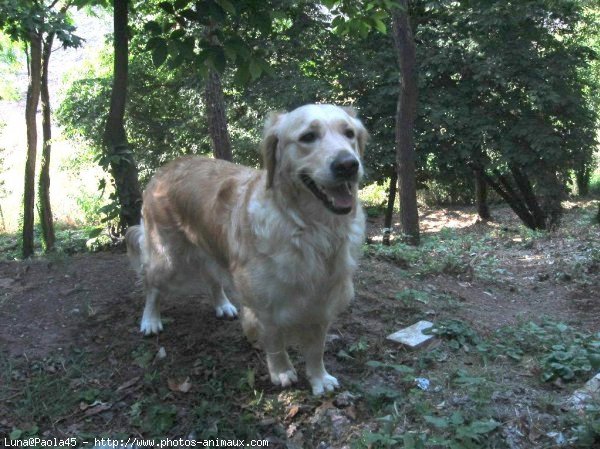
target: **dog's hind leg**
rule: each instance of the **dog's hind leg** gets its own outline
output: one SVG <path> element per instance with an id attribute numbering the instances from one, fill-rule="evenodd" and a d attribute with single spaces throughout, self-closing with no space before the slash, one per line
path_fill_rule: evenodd
<path id="1" fill-rule="evenodd" d="M 210 291 L 215 309 L 215 311 L 217 318 L 221 318 L 232 319 L 236 318 L 238 314 L 237 308 L 231 303 L 224 290 L 222 285 L 211 279 L 208 281 L 210 285 Z"/>
<path id="2" fill-rule="evenodd" d="M 147 336 L 157 334 L 163 330 L 159 307 L 160 299 L 159 297 L 160 293 L 158 289 L 153 287 L 147 288 L 146 297 L 146 301 L 141 323 L 140 329 L 143 334 Z"/>

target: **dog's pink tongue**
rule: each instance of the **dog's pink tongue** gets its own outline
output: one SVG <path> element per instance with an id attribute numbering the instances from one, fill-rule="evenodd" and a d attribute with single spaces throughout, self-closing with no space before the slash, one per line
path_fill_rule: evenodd
<path id="1" fill-rule="evenodd" d="M 353 197 L 351 193 L 345 185 L 339 185 L 341 186 L 332 187 L 326 190 L 327 192 L 334 201 L 335 207 L 340 208 L 345 208 L 352 207 L 353 203 Z"/>

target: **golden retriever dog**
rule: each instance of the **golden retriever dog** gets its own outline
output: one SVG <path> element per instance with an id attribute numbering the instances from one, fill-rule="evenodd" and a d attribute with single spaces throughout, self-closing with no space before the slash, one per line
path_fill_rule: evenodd
<path id="1" fill-rule="evenodd" d="M 287 353 L 288 345 L 297 345 L 305 359 L 307 376 L 315 396 L 339 386 L 338 380 L 326 371 L 323 361 L 326 334 L 334 318 L 348 305 L 354 294 L 352 278 L 364 236 L 365 218 L 357 197 L 358 183 L 363 173 L 361 158 L 368 134 L 353 109 L 327 105 L 305 105 L 287 113 L 274 113 L 266 120 L 262 150 L 265 170 L 258 170 L 204 157 L 185 157 L 175 160 L 158 170 L 144 192 L 142 224 L 129 228 L 126 238 L 130 259 L 144 281 L 146 300 L 140 329 L 146 336 L 163 330 L 158 302 L 171 292 L 190 293 L 207 290 L 213 301 L 218 317 L 234 317 L 239 313 L 228 297 L 241 306 L 242 326 L 249 340 L 257 342 L 265 352 L 272 383 L 286 387 L 297 381 L 297 375 Z"/>

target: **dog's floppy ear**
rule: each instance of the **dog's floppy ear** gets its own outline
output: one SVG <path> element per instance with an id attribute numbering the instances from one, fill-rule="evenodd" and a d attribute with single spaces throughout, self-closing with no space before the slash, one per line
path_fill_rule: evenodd
<path id="1" fill-rule="evenodd" d="M 263 160 L 263 166 L 267 172 L 267 188 L 272 188 L 276 163 L 276 153 L 278 142 L 277 124 L 278 124 L 284 112 L 270 112 L 264 126 L 263 139 L 261 149 Z"/>
<path id="2" fill-rule="evenodd" d="M 354 119 L 357 130 L 357 140 L 359 149 L 359 153 L 361 157 L 364 155 L 365 148 L 370 136 L 368 132 L 362 123 L 359 119 Z"/>
<path id="3" fill-rule="evenodd" d="M 359 149 L 359 153 L 362 158 L 365 150 L 366 144 L 370 136 L 366 129 L 362 123 L 357 117 L 357 112 L 355 108 L 351 106 L 343 106 L 342 108 L 352 119 L 356 127 L 357 133 L 357 140 Z"/>

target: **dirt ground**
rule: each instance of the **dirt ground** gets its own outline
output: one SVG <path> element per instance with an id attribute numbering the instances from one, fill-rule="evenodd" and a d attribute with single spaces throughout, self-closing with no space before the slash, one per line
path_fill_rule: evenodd
<path id="1" fill-rule="evenodd" d="M 0 378 L 6 385 L 0 392 L 0 440 L 15 431 L 46 437 L 78 437 L 80 442 L 99 437 L 162 435 L 194 438 L 229 435 L 268 439 L 271 447 L 395 447 L 380 441 L 357 446 L 361 433 L 381 428 L 364 387 L 371 386 L 406 388 L 404 381 L 365 366 L 368 360 L 390 358 L 412 366 L 428 351 L 439 351 L 441 342 L 413 353 L 385 340 L 385 335 L 424 318 L 434 322 L 455 318 L 469 324 L 480 336 L 490 336 L 500 328 L 546 317 L 592 334 L 600 329 L 600 268 L 587 260 L 578 264 L 578 257 L 599 249 L 600 228 L 581 223 L 583 212 L 592 210 L 591 205 L 571 204 L 562 233 L 527 238 L 507 209 L 494 210 L 495 223 L 479 223 L 471 209 L 432 210 L 422 215 L 424 233 L 437 236 L 445 227 L 461 238 L 466 252 L 460 255 L 463 269 L 434 272 L 419 276 L 409 262 L 367 251 L 356 277 L 356 300 L 332 327 L 326 351 L 326 366 L 343 384 L 338 394 L 316 399 L 307 395 L 308 383 L 302 378 L 297 387 L 283 393 L 269 383 L 263 355 L 244 340 L 238 321 L 217 321 L 209 304 L 201 298 L 174 298 L 162 306 L 166 329 L 159 337 L 143 338 L 137 331 L 143 305 L 143 296 L 122 250 L 0 263 Z M 551 438 L 532 434 L 531 424 L 514 424 L 506 417 L 498 447 L 552 447 Z M 484 235 L 497 235 L 478 251 L 469 246 L 469 239 Z M 574 387 L 539 387 L 546 393 L 567 396 Z M 590 228 L 583 240 L 569 233 L 576 222 Z M 380 217 L 369 222 L 370 235 L 376 240 L 381 235 Z M 398 295 L 407 291 L 425 292 L 415 300 L 398 300 Z M 494 261 L 486 276 L 479 275 L 481 261 Z M 547 418 L 544 435 L 557 420 Z M 496 374 L 509 377 L 512 367 Z M 436 362 L 434 369 L 444 370 L 443 362 Z M 518 377 L 509 385 L 517 392 Z M 522 435 L 510 436 L 513 428 Z"/>

